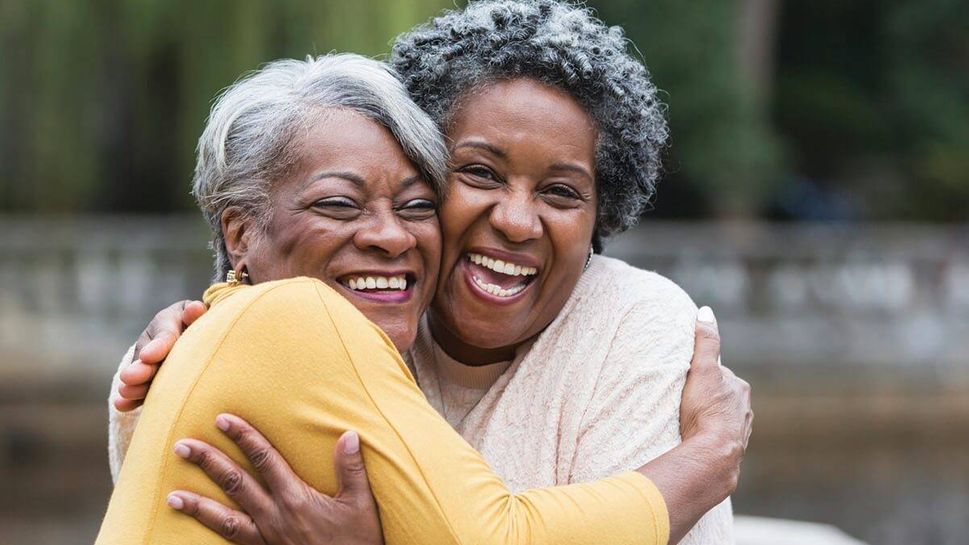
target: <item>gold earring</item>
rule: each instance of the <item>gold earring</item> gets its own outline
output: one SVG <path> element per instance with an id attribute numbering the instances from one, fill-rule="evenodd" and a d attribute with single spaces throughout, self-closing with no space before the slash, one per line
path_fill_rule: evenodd
<path id="1" fill-rule="evenodd" d="M 247 273 L 241 270 L 237 272 L 237 271 L 233 269 L 228 272 L 226 277 L 226 281 L 229 285 L 234 286 L 245 283 L 249 276 Z"/>

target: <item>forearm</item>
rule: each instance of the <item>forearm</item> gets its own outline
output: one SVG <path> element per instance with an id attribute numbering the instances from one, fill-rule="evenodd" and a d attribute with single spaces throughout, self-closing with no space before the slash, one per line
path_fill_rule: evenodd
<path id="1" fill-rule="evenodd" d="M 659 491 L 639 475 L 629 473 L 592 483 L 512 494 L 479 455 L 429 406 L 391 345 L 344 300 L 320 286 L 321 293 L 299 293 L 268 309 L 256 309 L 239 318 L 227 317 L 233 328 L 226 335 L 202 325 L 193 339 L 183 338 L 181 355 L 174 351 L 160 372 L 102 528 L 101 544 L 116 543 L 135 533 L 153 532 L 145 538 L 154 543 L 221 543 L 216 536 L 164 506 L 164 495 L 175 489 L 192 490 L 232 506 L 232 501 L 194 468 L 173 458 L 172 443 L 183 436 L 201 439 L 230 454 L 238 451 L 212 426 L 221 411 L 240 415 L 264 432 L 300 476 L 313 487 L 327 494 L 336 493 L 336 475 L 321 453 L 330 452 L 341 432 L 350 428 L 360 432 L 364 457 L 388 545 L 404 543 L 612 543 L 665 544 L 667 534 L 666 517 Z M 306 300 L 319 297 L 326 305 L 307 310 Z M 153 523 L 137 518 L 146 510 Z"/>
<path id="2" fill-rule="evenodd" d="M 736 465 L 733 461 L 737 454 L 727 442 L 714 435 L 701 433 L 687 439 L 682 443 L 638 469 L 639 473 L 651 480 L 662 494 L 668 511 L 670 528 L 669 543 L 676 544 L 693 528 L 703 515 L 725 500 L 735 490 L 737 481 Z"/>
<path id="3" fill-rule="evenodd" d="M 131 346 L 121 360 L 117 371 L 113 377 L 108 398 L 108 450 L 109 464 L 112 482 L 116 483 L 134 431 L 141 413 L 141 408 L 126 412 L 119 411 L 114 404 L 114 400 L 117 395 L 120 384 L 119 372 L 131 363 L 134 345 Z"/>

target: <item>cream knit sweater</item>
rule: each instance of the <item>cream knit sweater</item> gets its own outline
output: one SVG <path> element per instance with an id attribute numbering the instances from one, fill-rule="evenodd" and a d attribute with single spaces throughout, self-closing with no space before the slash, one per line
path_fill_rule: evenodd
<path id="1" fill-rule="evenodd" d="M 639 467 L 679 443 L 679 402 L 693 350 L 696 306 L 679 287 L 657 274 L 640 270 L 614 259 L 596 256 L 557 318 L 533 343 L 520 349 L 514 361 L 473 368 L 452 360 L 437 346 L 424 325 L 411 352 L 411 365 L 420 387 L 432 405 L 477 449 L 513 491 L 593 480 Z M 732 512 L 729 499 L 706 514 L 681 542 L 685 545 L 734 544 Z M 109 454 L 112 476 L 116 478 L 140 411 L 119 414 L 109 403 Z M 125 366 L 131 358 L 131 350 L 121 362 Z M 111 394 L 118 388 L 116 374 Z"/>

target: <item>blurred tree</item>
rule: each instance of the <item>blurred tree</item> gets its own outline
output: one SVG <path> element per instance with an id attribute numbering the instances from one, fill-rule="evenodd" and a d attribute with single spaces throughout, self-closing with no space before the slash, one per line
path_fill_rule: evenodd
<path id="1" fill-rule="evenodd" d="M 603 18 L 609 23 L 624 26 L 629 37 L 645 54 L 645 59 L 657 85 L 668 93 L 669 117 L 672 133 L 671 150 L 666 179 L 660 189 L 660 212 L 665 215 L 672 211 L 680 215 L 700 206 L 697 202 L 673 202 L 668 206 L 665 195 L 672 190 L 683 195 L 678 185 L 685 184 L 694 188 L 689 197 L 706 199 L 708 208 L 721 215 L 750 216 L 758 212 L 771 195 L 781 158 L 780 147 L 768 122 L 769 85 L 773 59 L 770 47 L 773 42 L 773 0 L 725 2 L 721 0 L 695 0 L 688 2 L 673 0 L 616 0 L 596 3 Z"/>
<path id="2" fill-rule="evenodd" d="M 213 96 L 241 74 L 271 59 L 339 51 L 353 51 L 371 55 L 388 51 L 388 40 L 446 6 L 446 0 L 281 0 L 273 2 L 250 0 L 100 0 L 92 2 L 69 0 L 3 0 L 0 4 L 0 155 L 0 211 L 68 212 L 73 211 L 167 211 L 191 206 L 188 188 L 194 162 L 193 151 Z"/>
<path id="3" fill-rule="evenodd" d="M 686 217 L 707 214 L 750 217 L 781 201 L 781 217 L 808 218 L 868 217 L 965 221 L 969 211 L 969 79 L 969 4 L 964 0 L 858 0 L 854 1 L 708 0 L 594 0 L 589 2 L 609 24 L 624 25 L 631 42 L 641 49 L 658 86 L 666 91 L 672 135 L 666 178 L 660 189 L 658 216 Z M 347 50 L 370 54 L 385 53 L 394 35 L 454 4 L 453 0 L 195 0 L 0 0 L 0 212 L 144 211 L 159 212 L 192 208 L 188 190 L 194 147 L 213 97 L 242 73 L 272 59 Z"/>
<path id="4" fill-rule="evenodd" d="M 786 3 L 779 33 L 779 54 L 774 113 L 777 124 L 796 152 L 793 158 L 793 173 L 822 193 L 849 196 L 862 217 L 965 221 L 969 214 L 969 81 L 969 4 L 961 0 L 860 0 L 853 2 L 820 0 Z"/>

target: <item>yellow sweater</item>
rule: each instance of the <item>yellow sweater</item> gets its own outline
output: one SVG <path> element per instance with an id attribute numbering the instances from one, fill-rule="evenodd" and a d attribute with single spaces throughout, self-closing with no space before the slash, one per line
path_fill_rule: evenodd
<path id="1" fill-rule="evenodd" d="M 476 452 L 428 404 L 389 339 L 347 301 L 318 280 L 299 278 L 248 286 L 213 285 L 204 296 L 211 309 L 179 341 L 154 381 L 102 525 L 97 544 L 167 545 L 226 543 L 221 537 L 165 505 L 166 494 L 175 489 L 193 490 L 230 505 L 234 504 L 198 468 L 171 453 L 176 440 L 191 436 L 214 444 L 249 469 L 241 452 L 213 426 L 216 415 L 223 412 L 238 414 L 263 431 L 303 479 L 326 494 L 336 493 L 336 479 L 328 456 L 341 432 L 351 428 L 358 431 L 387 544 L 468 544 L 509 543 L 628 544 L 666 545 L 669 520 L 660 494 L 648 479 L 633 471 L 591 483 L 539 489 L 513 495 Z"/>

